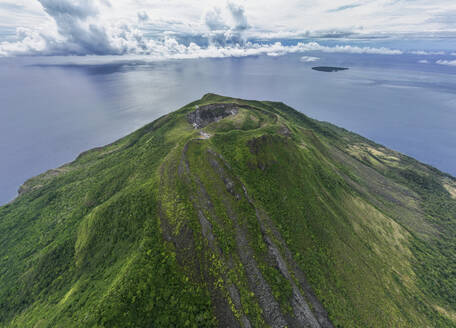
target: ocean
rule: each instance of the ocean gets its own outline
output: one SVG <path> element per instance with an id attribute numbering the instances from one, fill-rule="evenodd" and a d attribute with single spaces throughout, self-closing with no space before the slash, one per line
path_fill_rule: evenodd
<path id="1" fill-rule="evenodd" d="M 331 122 L 456 176 L 456 67 L 435 64 L 439 56 L 425 55 L 387 55 L 311 53 L 320 59 L 314 62 L 302 62 L 300 53 L 273 57 L 264 55 L 239 58 L 200 59 L 149 61 L 145 58 L 137 59 L 53 57 L 34 57 L 0 58 L 0 204 L 5 204 L 16 196 L 18 187 L 29 178 L 73 160 L 82 151 L 109 143 L 209 92 L 241 98 L 281 101 L 315 119 Z M 330 73 L 314 71 L 310 67 L 319 65 L 348 67 L 349 70 Z"/>

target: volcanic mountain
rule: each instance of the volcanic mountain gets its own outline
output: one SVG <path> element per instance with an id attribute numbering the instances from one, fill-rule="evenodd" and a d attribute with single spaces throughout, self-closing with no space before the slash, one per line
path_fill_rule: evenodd
<path id="1" fill-rule="evenodd" d="M 456 178 L 341 128 L 312 119 L 282 103 L 263 101 L 249 101 L 207 94 L 203 98 L 160 118 L 112 144 L 83 153 L 73 162 L 28 180 L 14 201 L 0 208 L 0 327 L 368 327 L 456 327 Z"/>

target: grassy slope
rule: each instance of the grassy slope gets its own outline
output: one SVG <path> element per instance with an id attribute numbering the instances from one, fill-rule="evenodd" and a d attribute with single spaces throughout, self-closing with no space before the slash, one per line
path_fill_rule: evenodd
<path id="1" fill-rule="evenodd" d="M 298 273 L 303 272 L 336 327 L 456 327 L 456 182 L 454 178 L 332 125 L 312 120 L 280 103 L 236 100 L 214 95 L 207 95 L 200 100 L 162 118 L 110 145 L 81 154 L 74 162 L 30 180 L 21 188 L 25 192 L 12 203 L 0 208 L 0 324 L 9 327 L 60 327 L 79 326 L 96 327 L 231 326 L 247 320 L 253 326 L 261 327 L 270 322 L 259 297 L 261 293 L 251 282 L 251 270 L 245 269 L 254 262 L 282 316 L 293 326 L 294 310 L 291 300 L 293 285 L 306 292 Z M 198 139 L 199 134 L 186 122 L 186 115 L 195 105 L 233 101 L 252 106 L 203 129 L 213 137 L 206 140 Z M 274 263 L 269 249 L 268 238 L 279 248 L 292 274 L 287 278 Z"/>

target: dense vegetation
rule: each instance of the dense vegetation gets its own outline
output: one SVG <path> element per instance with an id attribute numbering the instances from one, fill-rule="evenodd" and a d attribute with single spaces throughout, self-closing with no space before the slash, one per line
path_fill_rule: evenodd
<path id="1" fill-rule="evenodd" d="M 21 188 L 21 194 L 15 201 L 0 208 L 0 326 L 9 327 L 283 327 L 298 327 L 306 323 L 313 327 L 456 327 L 456 179 L 439 171 L 335 126 L 313 120 L 281 103 L 240 100 L 209 94 L 201 99 L 165 116 L 112 144 L 83 153 L 73 162 L 29 180 Z M 197 130 L 192 125 L 187 114 L 212 103 L 235 103 L 240 108 L 234 113 Z"/>

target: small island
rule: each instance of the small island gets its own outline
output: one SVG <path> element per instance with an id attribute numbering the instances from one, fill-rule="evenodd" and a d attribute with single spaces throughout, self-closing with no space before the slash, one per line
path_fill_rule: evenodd
<path id="1" fill-rule="evenodd" d="M 322 66 L 318 66 L 316 67 L 312 67 L 313 70 L 324 72 L 336 72 L 344 70 L 348 70 L 349 68 L 340 67 Z"/>

